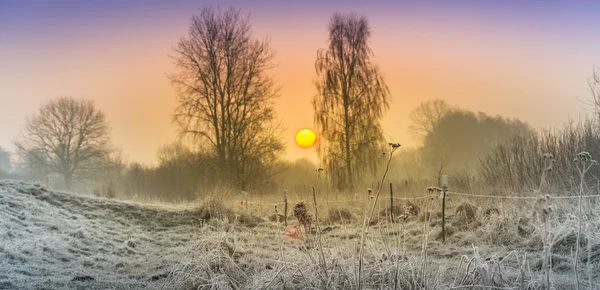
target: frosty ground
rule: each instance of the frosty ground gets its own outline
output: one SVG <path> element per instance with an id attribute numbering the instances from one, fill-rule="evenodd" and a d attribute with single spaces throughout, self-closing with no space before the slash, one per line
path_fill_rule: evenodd
<path id="1" fill-rule="evenodd" d="M 323 251 L 318 248 L 315 234 L 304 233 L 299 239 L 284 234 L 286 227 L 265 212 L 263 216 L 234 211 L 221 204 L 195 204 L 184 206 L 152 205 L 72 193 L 52 191 L 40 185 L 11 181 L 0 181 L 0 289 L 307 289 L 345 289 L 357 287 L 357 258 L 361 231 L 359 206 L 337 211 L 347 213 L 349 221 L 333 219 L 336 209 L 323 209 L 322 229 Z M 471 222 L 453 210 L 448 218 L 448 240 L 442 244 L 438 220 L 433 209 L 429 215 L 423 208 L 420 215 L 391 224 L 382 220 L 374 221 L 365 243 L 365 255 L 361 281 L 364 289 L 447 289 L 455 287 L 462 289 L 479 289 L 475 285 L 489 284 L 486 288 L 535 289 L 542 286 L 542 242 L 532 215 L 495 206 L 496 210 L 480 210 Z M 552 283 L 556 289 L 571 289 L 576 285 L 573 270 L 574 221 L 569 216 L 552 225 Z M 600 286 L 600 242 L 597 235 L 599 223 L 593 219 L 587 224 L 582 244 L 581 285 L 587 289 L 590 282 Z M 298 222 L 290 219 L 290 228 Z"/>

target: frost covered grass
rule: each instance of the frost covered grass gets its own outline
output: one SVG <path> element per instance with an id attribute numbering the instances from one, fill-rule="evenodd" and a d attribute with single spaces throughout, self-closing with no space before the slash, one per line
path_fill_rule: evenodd
<path id="1" fill-rule="evenodd" d="M 9 181 L 0 181 L 0 289 L 70 289 L 75 288 L 98 289 L 136 289 L 147 288 L 171 271 L 170 267 L 188 253 L 197 236 L 191 211 L 187 212 L 180 209 L 142 205 L 90 196 L 80 196 L 68 193 L 48 191 L 41 186 Z"/>
<path id="2" fill-rule="evenodd" d="M 578 259 L 582 287 L 587 289 L 590 282 L 600 286 L 600 222 L 598 207 L 594 202 L 585 202 L 579 257 L 574 257 L 578 225 L 576 201 L 552 200 L 552 214 L 544 218 L 535 207 L 538 201 L 504 201 L 500 203 L 450 196 L 447 206 L 446 243 L 441 242 L 440 206 L 437 199 L 416 203 L 396 203 L 394 209 L 395 223 L 390 223 L 386 215 L 389 210 L 384 203 L 378 206 L 370 228 L 361 244 L 363 210 L 361 203 L 319 203 L 321 250 L 314 229 L 304 230 L 292 216 L 286 229 L 283 223 L 267 219 L 276 212 L 272 208 L 212 200 L 188 206 L 151 205 L 47 190 L 41 186 L 12 181 L 0 181 L 0 289 L 357 289 L 359 252 L 363 248 L 361 283 L 362 289 L 477 289 L 476 285 L 484 285 L 488 289 L 541 289 L 547 276 L 556 289 L 575 288 L 574 259 Z M 549 260 L 551 275 L 543 271 Z M 278 197 L 266 197 L 265 201 L 276 201 Z"/>

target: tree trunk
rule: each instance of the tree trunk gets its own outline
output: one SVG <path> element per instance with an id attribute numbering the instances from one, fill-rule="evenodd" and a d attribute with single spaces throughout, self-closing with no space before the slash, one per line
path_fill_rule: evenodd
<path id="1" fill-rule="evenodd" d="M 345 122 L 344 126 L 345 132 L 345 152 L 346 178 L 346 187 L 350 188 L 354 188 L 353 179 L 353 172 L 352 167 L 351 169 L 352 164 L 351 160 L 352 156 L 350 149 L 350 129 L 349 110 L 349 106 L 345 100 L 344 110 L 345 116 Z"/>
<path id="2" fill-rule="evenodd" d="M 67 190 L 71 189 L 72 183 L 72 173 L 64 173 L 64 185 Z"/>

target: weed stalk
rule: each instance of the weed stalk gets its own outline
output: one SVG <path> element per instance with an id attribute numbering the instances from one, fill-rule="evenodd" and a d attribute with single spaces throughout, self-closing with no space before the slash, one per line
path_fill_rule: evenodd
<path id="1" fill-rule="evenodd" d="M 326 277 L 328 277 L 326 262 L 323 249 L 322 242 L 322 237 L 319 223 L 318 210 L 316 195 L 321 173 L 323 170 L 322 168 L 318 168 L 317 171 L 317 178 L 316 187 L 312 185 L 312 190 L 313 200 L 315 212 L 315 224 L 318 242 L 319 244 L 320 261 L 320 265 L 325 276 Z"/>
<path id="2" fill-rule="evenodd" d="M 383 185 L 388 172 L 391 161 L 394 153 L 401 145 L 397 143 L 389 143 L 390 148 L 390 152 L 386 167 L 380 182 L 369 214 L 365 217 L 361 234 L 361 239 L 359 253 L 359 258 L 358 281 L 358 289 L 362 289 L 362 285 L 361 281 L 362 275 L 362 270 L 364 251 L 364 245 L 366 233 L 369 229 L 370 221 L 372 217 Z"/>
<path id="3" fill-rule="evenodd" d="M 585 176 L 591 167 L 597 163 L 592 157 L 589 152 L 580 152 L 574 160 L 575 163 L 581 164 L 581 168 L 579 165 L 576 166 L 580 176 L 580 182 L 578 204 L 578 229 L 576 241 L 576 249 L 575 254 L 574 269 L 576 277 L 576 289 L 580 290 L 580 280 L 578 268 L 579 268 L 579 261 L 580 243 L 581 235 L 582 205 L 581 201 L 584 193 Z"/>

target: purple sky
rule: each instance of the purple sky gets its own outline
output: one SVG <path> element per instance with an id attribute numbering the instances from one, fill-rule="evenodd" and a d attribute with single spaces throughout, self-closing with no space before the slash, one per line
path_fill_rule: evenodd
<path id="1" fill-rule="evenodd" d="M 537 127 L 560 126 L 571 117 L 577 120 L 586 108 L 577 98 L 588 98 L 586 79 L 595 64 L 600 66 L 600 6 L 599 1 L 193 1 L 54 1 L 0 0 L 0 146 L 13 150 L 12 142 L 28 117 L 35 113 L 41 103 L 61 95 L 90 98 L 106 113 L 111 126 L 113 141 L 131 161 L 153 162 L 157 148 L 175 139 L 175 128 L 171 125 L 170 116 L 176 104 L 176 96 L 165 75 L 174 69 L 169 56 L 180 38 L 186 35 L 190 17 L 202 6 L 235 7 L 249 15 L 255 37 L 269 37 L 273 48 L 277 53 L 274 74 L 282 89 L 282 96 L 277 102 L 277 111 L 287 129 L 285 136 L 289 158 L 314 157 L 312 151 L 299 149 L 293 143 L 293 135 L 298 129 L 314 125 L 310 101 L 314 94 L 314 64 L 317 50 L 326 46 L 328 21 L 333 12 L 359 12 L 369 19 L 373 33 L 371 42 L 375 58 L 390 87 L 393 99 L 392 107 L 383 121 L 386 138 L 407 145 L 414 144 L 407 132 L 409 112 L 423 101 L 439 98 L 462 108 L 521 119 Z"/>

